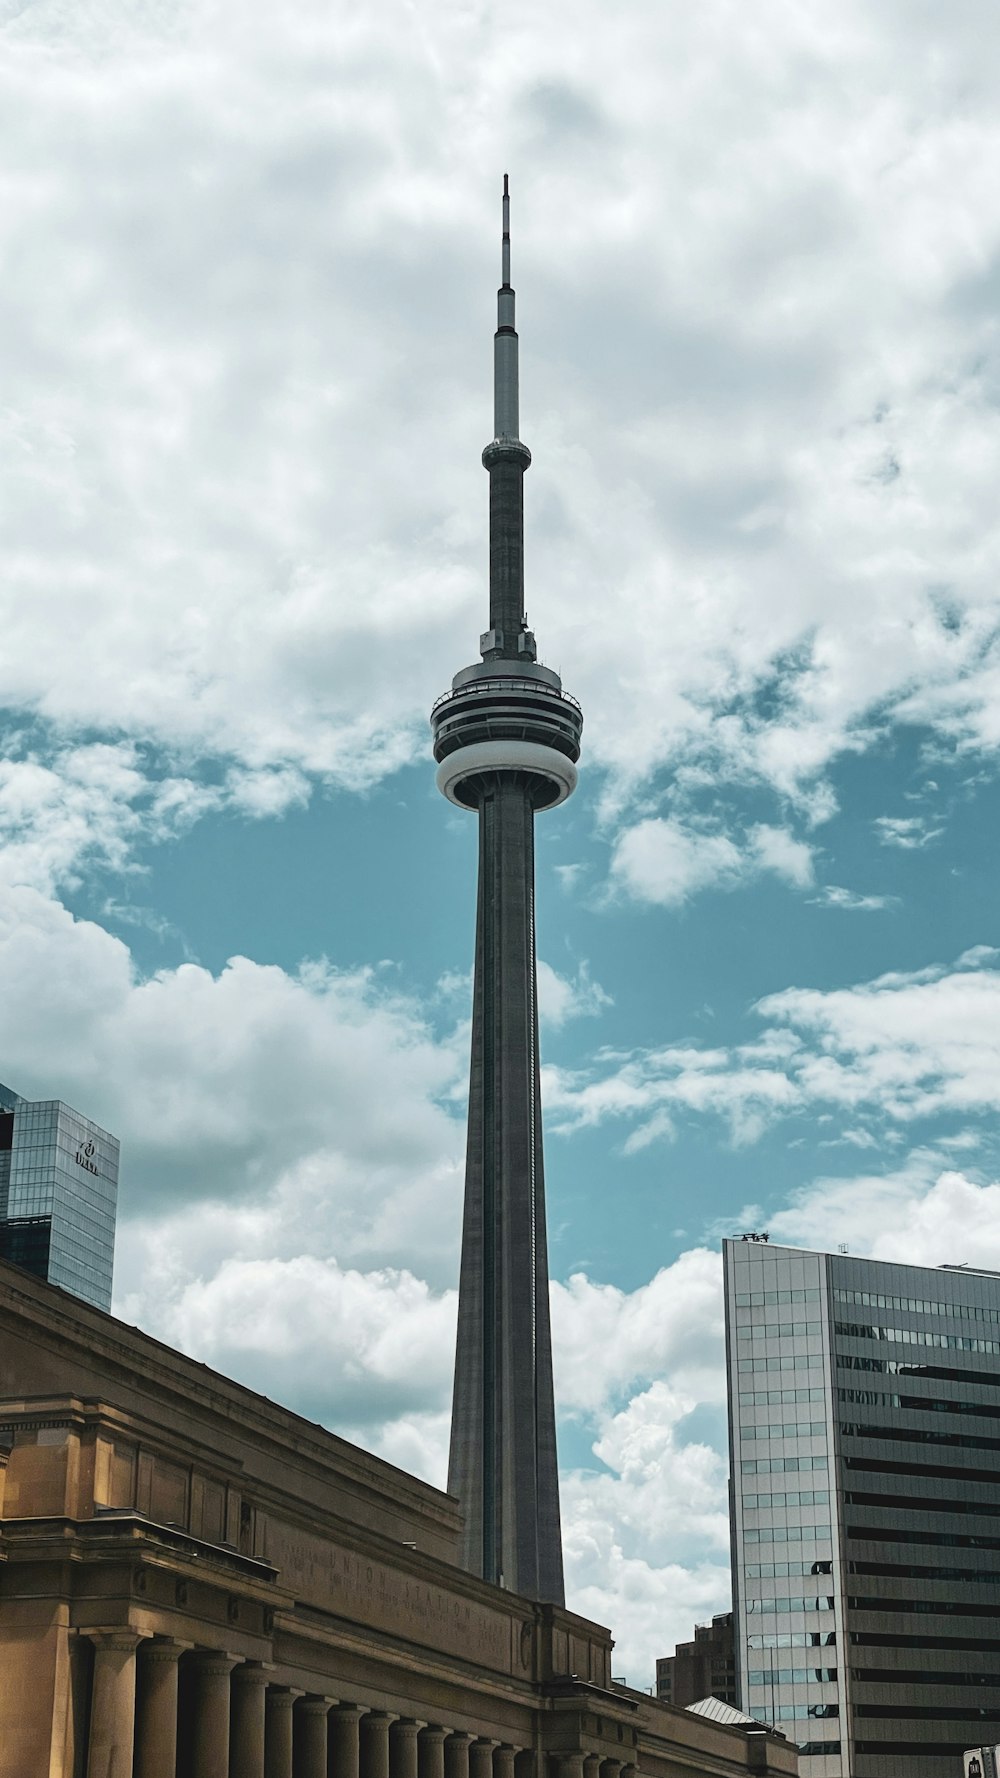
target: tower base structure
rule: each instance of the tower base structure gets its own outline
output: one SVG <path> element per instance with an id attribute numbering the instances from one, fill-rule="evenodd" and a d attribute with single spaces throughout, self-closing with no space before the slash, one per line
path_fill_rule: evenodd
<path id="1" fill-rule="evenodd" d="M 533 1598 L 562 1602 L 564 1595 L 552 1374 L 539 1079 L 534 903 L 534 800 L 540 783 L 534 774 L 510 770 L 476 775 L 479 813 L 479 876 L 465 1210 L 449 1487 L 467 1506 L 462 1559 L 470 1570 Z"/>
<path id="2" fill-rule="evenodd" d="M 563 802 L 575 786 L 582 717 L 577 702 L 564 693 L 557 673 L 536 664 L 491 661 L 463 670 L 432 712 L 439 787 L 455 803 L 479 816 L 479 868 L 465 1202 L 449 1485 L 466 1510 L 461 1559 L 469 1571 L 535 1599 L 563 1603 L 564 1593 L 551 1346 L 540 1089 L 535 928 L 534 814 Z"/>

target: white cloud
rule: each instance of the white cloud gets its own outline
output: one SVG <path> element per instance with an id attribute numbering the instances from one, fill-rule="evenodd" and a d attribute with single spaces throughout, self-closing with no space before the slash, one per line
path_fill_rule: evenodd
<path id="1" fill-rule="evenodd" d="M 135 804 L 149 789 L 138 766 L 135 748 L 129 743 L 97 744 L 66 749 L 52 764 L 29 752 L 0 760 L 0 880 L 9 885 L 29 884 L 45 891 L 57 882 L 75 882 L 82 865 L 92 860 L 123 869 L 141 819 Z"/>
<path id="2" fill-rule="evenodd" d="M 537 966 L 539 1014 L 541 1021 L 553 1028 L 558 1028 L 573 1018 L 599 1016 L 602 1011 L 613 1003 L 611 998 L 599 984 L 591 978 L 587 961 L 581 961 L 574 978 L 562 976 L 546 961 L 539 959 Z"/>
<path id="3" fill-rule="evenodd" d="M 293 974 L 236 957 L 217 975 L 189 963 L 139 980 L 124 943 L 29 888 L 0 892 L 0 968 L 5 986 L 0 1024 L 0 1073 L 28 1097 L 57 1094 L 82 1107 L 123 1139 L 123 1211 L 130 1219 L 198 1200 L 236 1205 L 251 1216 L 270 1203 L 275 1219 L 305 1237 L 310 1220 L 335 1243 L 338 1257 L 404 1265 L 409 1255 L 452 1251 L 459 1223 L 461 1128 L 442 1107 L 465 1060 L 434 1040 L 417 1007 L 369 971 L 340 972 L 319 961 Z M 428 1216 L 435 1232 L 428 1248 Z"/>
<path id="4" fill-rule="evenodd" d="M 806 888 L 812 885 L 814 877 L 814 865 L 812 848 L 804 842 L 796 840 L 786 829 L 760 824 L 750 830 L 748 837 L 751 851 L 762 870 L 773 872 L 797 888 Z"/>
<path id="5" fill-rule="evenodd" d="M 638 1383 L 669 1374 L 698 1399 L 720 1400 L 720 1363 L 722 1352 L 722 1306 L 718 1256 L 697 1248 L 681 1255 L 673 1265 L 661 1269 L 649 1283 L 629 1292 L 595 1281 L 580 1272 L 552 1286 L 553 1344 L 561 1407 L 565 1412 L 596 1413 Z"/>
<path id="6" fill-rule="evenodd" d="M 919 850 L 930 844 L 942 835 L 943 827 L 932 827 L 926 817 L 878 817 L 873 824 L 881 844 L 905 850 Z"/>
<path id="7" fill-rule="evenodd" d="M 898 904 L 898 898 L 892 895 L 864 893 L 836 885 L 824 885 L 812 900 L 821 904 L 853 911 L 883 911 Z"/>
<path id="8" fill-rule="evenodd" d="M 96 727 L 291 776 L 256 787 L 257 809 L 313 772 L 364 787 L 426 745 L 425 714 L 461 632 L 472 650 L 483 620 L 478 452 L 488 426 L 488 295 L 495 281 L 494 176 L 512 139 L 524 144 L 516 185 L 516 273 L 525 302 L 525 426 L 536 455 L 529 486 L 529 609 L 588 710 L 588 754 L 633 787 L 669 761 L 772 786 L 814 815 L 831 807 L 821 776 L 842 749 L 864 749 L 893 716 L 935 723 L 947 743 L 997 748 L 996 416 L 990 274 L 1000 241 L 991 201 L 1000 149 L 988 14 L 923 19 L 936 53 L 918 54 L 911 9 L 846 0 L 833 27 L 820 5 L 770 7 L 766 32 L 726 0 L 683 11 L 637 5 L 625 27 L 595 2 L 472 14 L 449 1 L 351 18 L 311 0 L 290 12 L 222 0 L 208 11 L 105 2 L 98 8 L 25 7 L 7 22 L 1 95 L 9 152 L 1 453 L 7 497 L 0 701 L 79 733 Z"/>
<path id="9" fill-rule="evenodd" d="M 636 1290 L 624 1291 L 579 1274 L 552 1289 L 554 1356 L 558 1406 L 591 1428 L 599 1466 L 564 1473 L 562 1495 L 568 1598 L 573 1608 L 616 1627 L 616 1671 L 635 1684 L 650 1684 L 655 1656 L 667 1652 L 700 1621 L 729 1605 L 727 1470 L 724 1415 L 725 1383 L 721 1265 L 719 1254 L 693 1248 Z"/>
<path id="10" fill-rule="evenodd" d="M 690 1409 L 690 1402 L 677 1402 L 669 1385 L 660 1381 L 608 1420 L 594 1450 L 609 1468 L 602 1474 L 574 1471 L 563 1479 L 562 1498 L 568 1602 L 580 1613 L 616 1628 L 615 1674 L 638 1686 L 652 1684 L 656 1655 L 671 1653 L 677 1641 L 690 1638 L 694 1624 L 731 1605 L 728 1558 L 729 1528 L 726 1461 L 719 1451 L 700 1441 L 679 1443 L 676 1432 L 678 1414 Z"/>
<path id="11" fill-rule="evenodd" d="M 580 862 L 552 866 L 556 877 L 565 893 L 569 894 L 574 891 L 580 878 L 585 872 L 587 867 Z"/>
<path id="12" fill-rule="evenodd" d="M 612 858 L 611 879 L 637 901 L 675 907 L 706 888 L 731 889 L 764 873 L 772 873 L 796 888 L 810 887 L 814 877 L 813 849 L 783 828 L 760 823 L 750 828 L 741 847 L 725 833 L 690 826 L 676 816 L 647 818 L 619 832 Z"/>
<path id="13" fill-rule="evenodd" d="M 789 988 L 763 998 L 754 1011 L 769 1022 L 758 1041 L 709 1050 L 690 1043 L 597 1058 L 588 1071 L 545 1071 L 546 1102 L 555 1128 L 566 1130 L 594 1126 L 613 1118 L 634 1123 L 625 1152 L 672 1133 L 681 1114 L 711 1114 L 727 1119 L 734 1142 L 753 1141 L 775 1120 L 802 1111 L 847 1115 L 851 1122 L 838 1140 L 865 1141 L 858 1119 L 873 1119 L 890 1141 L 893 1127 L 944 1114 L 966 1118 L 1000 1109 L 1000 976 L 991 947 L 974 947 L 953 966 L 890 974 L 864 984 L 829 990 Z"/>
<path id="14" fill-rule="evenodd" d="M 302 773 L 288 768 L 253 770 L 233 767 L 220 785 L 175 771 L 169 760 L 129 741 L 65 744 L 40 729 L 28 739 L 25 733 L 9 733 L 5 739 L 5 757 L 0 757 L 0 882 L 49 892 L 56 888 L 75 888 L 93 869 L 132 872 L 137 844 L 175 839 L 209 813 L 228 809 L 253 818 L 281 815 L 290 807 L 308 802 L 310 785 Z"/>
<path id="15" fill-rule="evenodd" d="M 550 1068 L 544 1071 L 545 1103 L 551 1114 L 551 1128 L 565 1131 L 596 1126 L 610 1118 L 636 1121 L 637 1127 L 628 1138 L 627 1151 L 634 1151 L 659 1138 L 673 1135 L 675 1117 L 687 1113 L 719 1115 L 727 1120 L 734 1143 L 754 1141 L 769 1123 L 799 1106 L 803 1097 L 797 1080 L 778 1063 L 773 1053 L 762 1054 L 752 1045 L 734 1050 L 702 1050 L 690 1045 L 638 1051 L 623 1061 L 609 1058 L 613 1065 L 602 1072 L 601 1057 L 592 1068 L 592 1079 Z"/>
<path id="16" fill-rule="evenodd" d="M 851 1253 L 871 1258 L 933 1268 L 944 1264 L 980 1266 L 1000 1271 L 1000 1184 L 979 1184 L 957 1171 L 940 1169 L 940 1159 L 930 1151 L 917 1151 L 897 1170 L 845 1179 L 819 1178 L 792 1196 L 787 1206 L 770 1217 L 771 1238 L 830 1251 L 845 1244 Z"/>
<path id="17" fill-rule="evenodd" d="M 172 1299 L 148 1296 L 131 1306 L 144 1312 L 144 1324 L 188 1353 L 334 1429 L 365 1427 L 370 1441 L 372 1427 L 438 1408 L 452 1381 L 456 1310 L 456 1292 L 434 1293 L 410 1272 L 385 1269 L 365 1273 L 342 1268 L 332 1256 L 301 1253 L 285 1259 L 225 1257 L 209 1275 L 187 1278 Z"/>
<path id="18" fill-rule="evenodd" d="M 804 1097 L 846 1107 L 867 1105 L 903 1122 L 943 1111 L 963 1113 L 993 1109 L 1000 1103 L 1000 974 L 992 968 L 934 969 L 908 974 L 891 974 L 859 986 L 828 991 L 789 989 L 760 1001 L 760 1015 L 791 1027 L 805 1046 L 797 1059 L 796 1077 Z"/>
<path id="19" fill-rule="evenodd" d="M 675 906 L 707 887 L 733 887 L 741 873 L 741 855 L 726 835 L 686 829 L 677 819 L 649 818 L 623 831 L 616 844 L 612 862 L 612 879 L 638 901 Z"/>
<path id="20" fill-rule="evenodd" d="M 309 801 L 310 789 L 309 780 L 300 770 L 285 767 L 272 770 L 267 769 L 254 771 L 234 769 L 229 773 L 227 785 L 233 807 L 253 817 L 260 818 L 284 814 L 290 808 L 304 805 Z"/>

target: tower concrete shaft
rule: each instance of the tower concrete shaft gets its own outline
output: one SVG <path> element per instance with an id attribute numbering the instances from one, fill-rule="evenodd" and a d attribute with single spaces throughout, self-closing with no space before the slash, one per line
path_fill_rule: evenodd
<path id="1" fill-rule="evenodd" d="M 503 265 L 495 343 L 495 436 L 482 455 L 490 476 L 490 627 L 481 638 L 482 661 L 461 671 L 432 713 L 439 788 L 455 803 L 479 813 L 479 876 L 465 1201 L 449 1484 L 466 1509 L 463 1563 L 472 1572 L 533 1598 L 562 1603 L 564 1595 L 552 1370 L 539 1070 L 534 891 L 534 820 L 536 811 L 561 803 L 575 788 L 582 719 L 578 704 L 563 692 L 558 675 L 538 663 L 524 613 L 522 482 L 531 456 L 518 437 L 517 339 L 509 274 L 509 199 L 505 177 Z"/>

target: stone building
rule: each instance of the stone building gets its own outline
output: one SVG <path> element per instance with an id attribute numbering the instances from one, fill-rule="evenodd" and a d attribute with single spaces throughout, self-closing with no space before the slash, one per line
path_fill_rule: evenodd
<path id="1" fill-rule="evenodd" d="M 460 1512 L 455 1500 L 27 1273 L 0 1263 L 0 1778 L 639 1778 L 796 1773 L 795 1750 L 779 1736 L 708 1722 L 612 1682 L 609 1631 L 554 1605 L 529 1601 L 458 1568 Z"/>

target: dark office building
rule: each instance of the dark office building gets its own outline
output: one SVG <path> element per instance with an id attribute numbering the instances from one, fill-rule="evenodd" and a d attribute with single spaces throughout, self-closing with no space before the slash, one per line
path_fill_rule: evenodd
<path id="1" fill-rule="evenodd" d="M 800 1744 L 806 1778 L 955 1778 L 965 1749 L 991 1741 L 1000 1716 L 1000 1275 L 965 1267 L 929 1269 L 789 1249 L 749 1240 L 724 1242 L 733 1509 L 735 1647 L 741 1706 L 781 1726 Z"/>
<path id="2" fill-rule="evenodd" d="M 104 1310 L 110 1309 L 119 1159 L 119 1141 L 61 1101 L 30 1102 L 0 1084 L 0 1256 Z"/>
<path id="3" fill-rule="evenodd" d="M 732 1612 L 715 1615 L 710 1625 L 695 1626 L 694 1640 L 676 1646 L 674 1654 L 656 1660 L 656 1694 L 660 1701 L 684 1708 L 709 1697 L 714 1697 L 733 1706 L 737 1705 Z"/>

